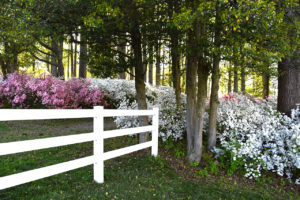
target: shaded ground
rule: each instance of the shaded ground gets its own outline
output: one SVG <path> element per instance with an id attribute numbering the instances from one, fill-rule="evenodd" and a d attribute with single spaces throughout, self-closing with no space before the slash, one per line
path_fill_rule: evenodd
<path id="1" fill-rule="evenodd" d="M 298 188 L 292 185 L 278 186 L 275 184 L 259 183 L 242 178 L 238 176 L 228 177 L 221 173 L 217 176 L 209 175 L 205 178 L 198 176 L 196 172 L 204 166 L 192 167 L 186 162 L 184 158 L 177 159 L 170 151 L 165 151 L 161 144 L 158 158 L 151 158 L 149 150 L 145 150 L 134 153 L 110 160 L 105 162 L 105 184 L 96 184 L 93 180 L 93 173 L 92 166 L 86 167 L 18 186 L 0 191 L 0 199 L 8 200 L 21 199 L 141 199 L 300 199 L 300 197 L 297 193 Z M 71 120 L 26 121 L 20 122 L 0 122 L 0 141 L 5 142 L 63 135 L 82 133 L 87 133 L 92 131 L 92 119 L 77 119 Z M 5 156 L 0 156 L 0 177 L 15 173 L 50 165 L 86 156 L 92 154 L 93 149 L 92 142 L 73 145 Z M 121 137 L 105 140 L 105 151 L 107 151 L 137 143 L 136 137 Z M 105 123 L 107 129 L 113 129 L 113 124 L 110 120 Z"/>

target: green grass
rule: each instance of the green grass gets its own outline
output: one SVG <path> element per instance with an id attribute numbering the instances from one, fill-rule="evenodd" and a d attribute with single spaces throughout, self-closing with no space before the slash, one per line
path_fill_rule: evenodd
<path id="1" fill-rule="evenodd" d="M 271 193 L 274 192 L 265 187 L 260 187 L 249 190 L 245 187 L 234 184 L 226 184 L 219 182 L 209 184 L 194 180 L 185 179 L 179 176 L 169 165 L 167 159 L 160 157 L 156 158 L 150 157 L 150 151 L 144 151 L 109 160 L 105 162 L 105 184 L 98 184 L 93 181 L 93 168 L 90 166 L 36 181 L 0 191 L 0 199 L 3 200 L 54 199 L 127 199 L 213 199 L 300 199 L 299 196 L 283 192 Z M 5 156 L 0 156 L 0 176 L 3 176 L 54 164 L 86 156 L 92 154 L 92 143 L 85 143 L 81 144 L 67 146 Z M 62 130 L 66 124 L 78 123 L 81 121 L 50 121 L 49 123 L 41 122 L 38 128 L 26 123 L 18 124 L 18 129 L 26 133 L 26 139 L 36 138 L 40 135 L 33 130 L 44 130 L 43 137 L 54 136 L 48 126 L 55 125 Z M 109 139 L 105 141 L 105 151 L 130 145 L 137 142 L 136 139 L 129 137 L 120 137 L 122 138 Z M 24 140 L 24 135 L 18 133 L 14 134 L 7 132 L 9 126 L 12 130 L 16 124 L 5 124 L 5 126 L 1 125 L 0 134 L 4 139 L 0 142 L 13 141 L 20 139 Z M 71 130 L 63 134 L 73 134 L 75 130 Z"/>

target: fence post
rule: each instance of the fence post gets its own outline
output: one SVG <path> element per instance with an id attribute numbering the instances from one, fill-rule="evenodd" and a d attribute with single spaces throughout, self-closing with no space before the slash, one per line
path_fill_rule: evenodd
<path id="1" fill-rule="evenodd" d="M 93 124 L 95 137 L 93 146 L 94 150 L 94 180 L 98 183 L 103 183 L 104 181 L 104 159 L 103 161 L 104 143 L 103 135 L 104 127 L 104 122 L 103 111 L 104 111 L 102 106 L 95 106 L 94 109 L 94 114 L 95 112 Z"/>
<path id="2" fill-rule="evenodd" d="M 151 154 L 156 157 L 158 154 L 158 139 L 159 123 L 159 109 L 157 108 L 153 108 L 154 116 L 153 114 L 152 123 L 153 128 L 152 133 L 152 143 Z"/>

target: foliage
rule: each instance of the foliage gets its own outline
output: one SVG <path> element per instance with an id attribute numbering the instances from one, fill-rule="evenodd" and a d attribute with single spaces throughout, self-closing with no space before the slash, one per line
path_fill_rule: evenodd
<path id="1" fill-rule="evenodd" d="M 195 167 L 199 165 L 199 162 L 197 161 L 193 161 L 189 162 L 189 165 L 193 167 Z"/>
<path id="2" fill-rule="evenodd" d="M 200 176 L 203 177 L 207 177 L 209 174 L 207 168 L 202 169 L 204 170 L 200 170 L 196 173 Z"/>
<path id="3" fill-rule="evenodd" d="M 89 82 L 81 79 L 72 79 L 67 82 L 51 76 L 47 76 L 43 78 L 36 78 L 24 73 L 16 73 L 9 74 L 6 80 L 0 82 L 0 107 L 9 108 L 54 108 L 58 109 L 75 108 L 90 108 L 96 105 L 107 105 L 102 92 L 98 89 L 89 88 L 90 84 Z"/>
<path id="4" fill-rule="evenodd" d="M 209 169 L 211 174 L 216 175 L 219 173 L 219 169 L 217 163 L 215 161 L 211 161 L 207 164 L 209 164 Z"/>

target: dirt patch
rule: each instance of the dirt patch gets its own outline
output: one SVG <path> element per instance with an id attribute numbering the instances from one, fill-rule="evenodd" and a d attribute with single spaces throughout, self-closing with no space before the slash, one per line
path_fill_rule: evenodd
<path id="1" fill-rule="evenodd" d="M 272 188 L 275 190 L 284 190 L 284 191 L 300 195 L 300 186 L 292 183 L 290 185 L 285 178 L 280 177 L 273 173 L 266 173 L 266 177 L 271 177 L 272 183 L 263 182 L 265 183 L 259 183 L 254 180 L 248 179 L 242 176 L 234 174 L 235 175 L 229 176 L 227 175 L 225 169 L 219 168 L 220 172 L 216 175 L 209 174 L 205 177 L 201 177 L 197 172 L 204 169 L 206 165 L 203 161 L 198 166 L 194 167 L 190 165 L 186 158 L 177 158 L 171 150 L 167 151 L 161 146 L 159 150 L 159 155 L 167 159 L 167 160 L 170 165 L 178 174 L 186 179 L 190 179 L 199 181 L 203 183 L 219 183 L 225 185 L 229 187 L 240 186 L 243 188 L 256 190 L 255 189 L 258 185 L 262 187 L 268 186 L 268 188 Z M 285 180 L 285 185 L 282 185 L 282 180 Z"/>

